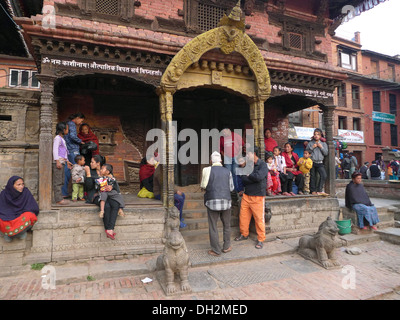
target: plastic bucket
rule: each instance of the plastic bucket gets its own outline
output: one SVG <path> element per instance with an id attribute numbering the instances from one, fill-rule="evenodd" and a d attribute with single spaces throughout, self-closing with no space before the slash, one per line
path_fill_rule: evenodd
<path id="1" fill-rule="evenodd" d="M 337 220 L 335 221 L 339 229 L 339 234 L 342 235 L 351 233 L 351 219 L 346 219 L 348 220 Z"/>

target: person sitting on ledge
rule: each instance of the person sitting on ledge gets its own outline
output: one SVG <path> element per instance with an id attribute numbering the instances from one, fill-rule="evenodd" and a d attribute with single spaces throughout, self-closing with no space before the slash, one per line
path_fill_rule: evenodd
<path id="1" fill-rule="evenodd" d="M 366 220 L 372 230 L 377 230 L 376 225 L 379 221 L 377 210 L 375 206 L 372 203 L 362 183 L 362 174 L 356 172 L 352 174 L 352 181 L 346 186 L 345 197 L 345 204 L 348 209 L 353 210 L 357 213 L 358 221 L 358 225 L 360 229 L 368 229 L 364 224 L 364 219 Z"/>
<path id="2" fill-rule="evenodd" d="M 23 178 L 16 176 L 12 176 L 9 180 L 4 190 L 0 194 L 0 231 L 3 233 L 5 242 L 11 242 L 14 238 L 25 239 L 27 235 L 27 231 L 37 222 L 37 216 L 39 213 L 39 206 L 28 188 L 25 187 Z"/>

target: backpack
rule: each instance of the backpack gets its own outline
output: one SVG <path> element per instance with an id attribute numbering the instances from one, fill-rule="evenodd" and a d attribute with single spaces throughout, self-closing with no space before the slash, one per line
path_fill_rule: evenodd
<path id="1" fill-rule="evenodd" d="M 349 170 L 351 166 L 351 160 L 349 158 L 345 158 L 343 161 L 343 165 L 342 166 L 343 170 Z"/>

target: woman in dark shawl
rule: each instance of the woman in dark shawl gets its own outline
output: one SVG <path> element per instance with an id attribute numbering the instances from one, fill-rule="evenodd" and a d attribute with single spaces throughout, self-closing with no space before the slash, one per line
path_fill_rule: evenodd
<path id="1" fill-rule="evenodd" d="M 90 166 L 91 158 L 95 155 L 99 155 L 99 142 L 97 137 L 92 131 L 88 123 L 83 123 L 80 127 L 79 129 L 78 138 L 80 138 L 84 143 L 81 147 L 80 153 L 85 157 L 85 165 L 86 165 Z M 94 143 L 97 147 L 93 150 L 94 147 Z"/>
<path id="2" fill-rule="evenodd" d="M 348 209 L 353 210 L 357 213 L 358 219 L 359 229 L 368 229 L 364 224 L 364 219 L 366 220 L 372 230 L 377 230 L 376 225 L 379 221 L 378 214 L 376 208 L 372 203 L 362 183 L 362 173 L 352 173 L 352 181 L 347 185 L 345 195 L 345 204 Z"/>
<path id="3" fill-rule="evenodd" d="M 28 189 L 24 185 L 24 180 L 18 176 L 14 176 L 9 179 L 4 190 L 0 194 L 0 230 L 4 235 L 5 241 L 10 242 L 15 237 L 22 238 L 22 239 L 26 237 L 26 232 L 36 223 L 39 212 L 39 208 L 37 203 Z"/>

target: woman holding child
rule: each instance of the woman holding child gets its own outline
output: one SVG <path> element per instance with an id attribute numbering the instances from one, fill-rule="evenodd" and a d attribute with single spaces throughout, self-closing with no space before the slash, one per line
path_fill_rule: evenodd
<path id="1" fill-rule="evenodd" d="M 290 195 L 295 196 L 292 190 L 293 180 L 294 180 L 298 188 L 298 193 L 303 195 L 304 183 L 304 177 L 301 171 L 299 171 L 297 164 L 299 160 L 299 156 L 293 151 L 293 147 L 288 141 L 284 146 L 284 152 L 282 152 L 282 156 L 284 157 L 286 165 L 286 169 L 287 179 L 282 186 L 283 195 Z"/>
<path id="2" fill-rule="evenodd" d="M 101 169 L 105 162 L 105 158 L 100 155 L 96 155 L 91 158 L 90 166 L 85 166 L 86 175 L 85 186 L 87 193 L 87 203 L 93 203 L 100 206 L 100 196 L 97 192 L 96 185 L 96 180 L 102 177 Z M 106 236 L 114 241 L 116 233 L 114 231 L 116 221 L 120 207 L 120 203 L 113 199 L 108 198 L 104 205 L 104 215 L 103 219 Z M 109 192 L 113 189 L 112 185 L 108 185 L 104 187 L 104 192 Z"/>

